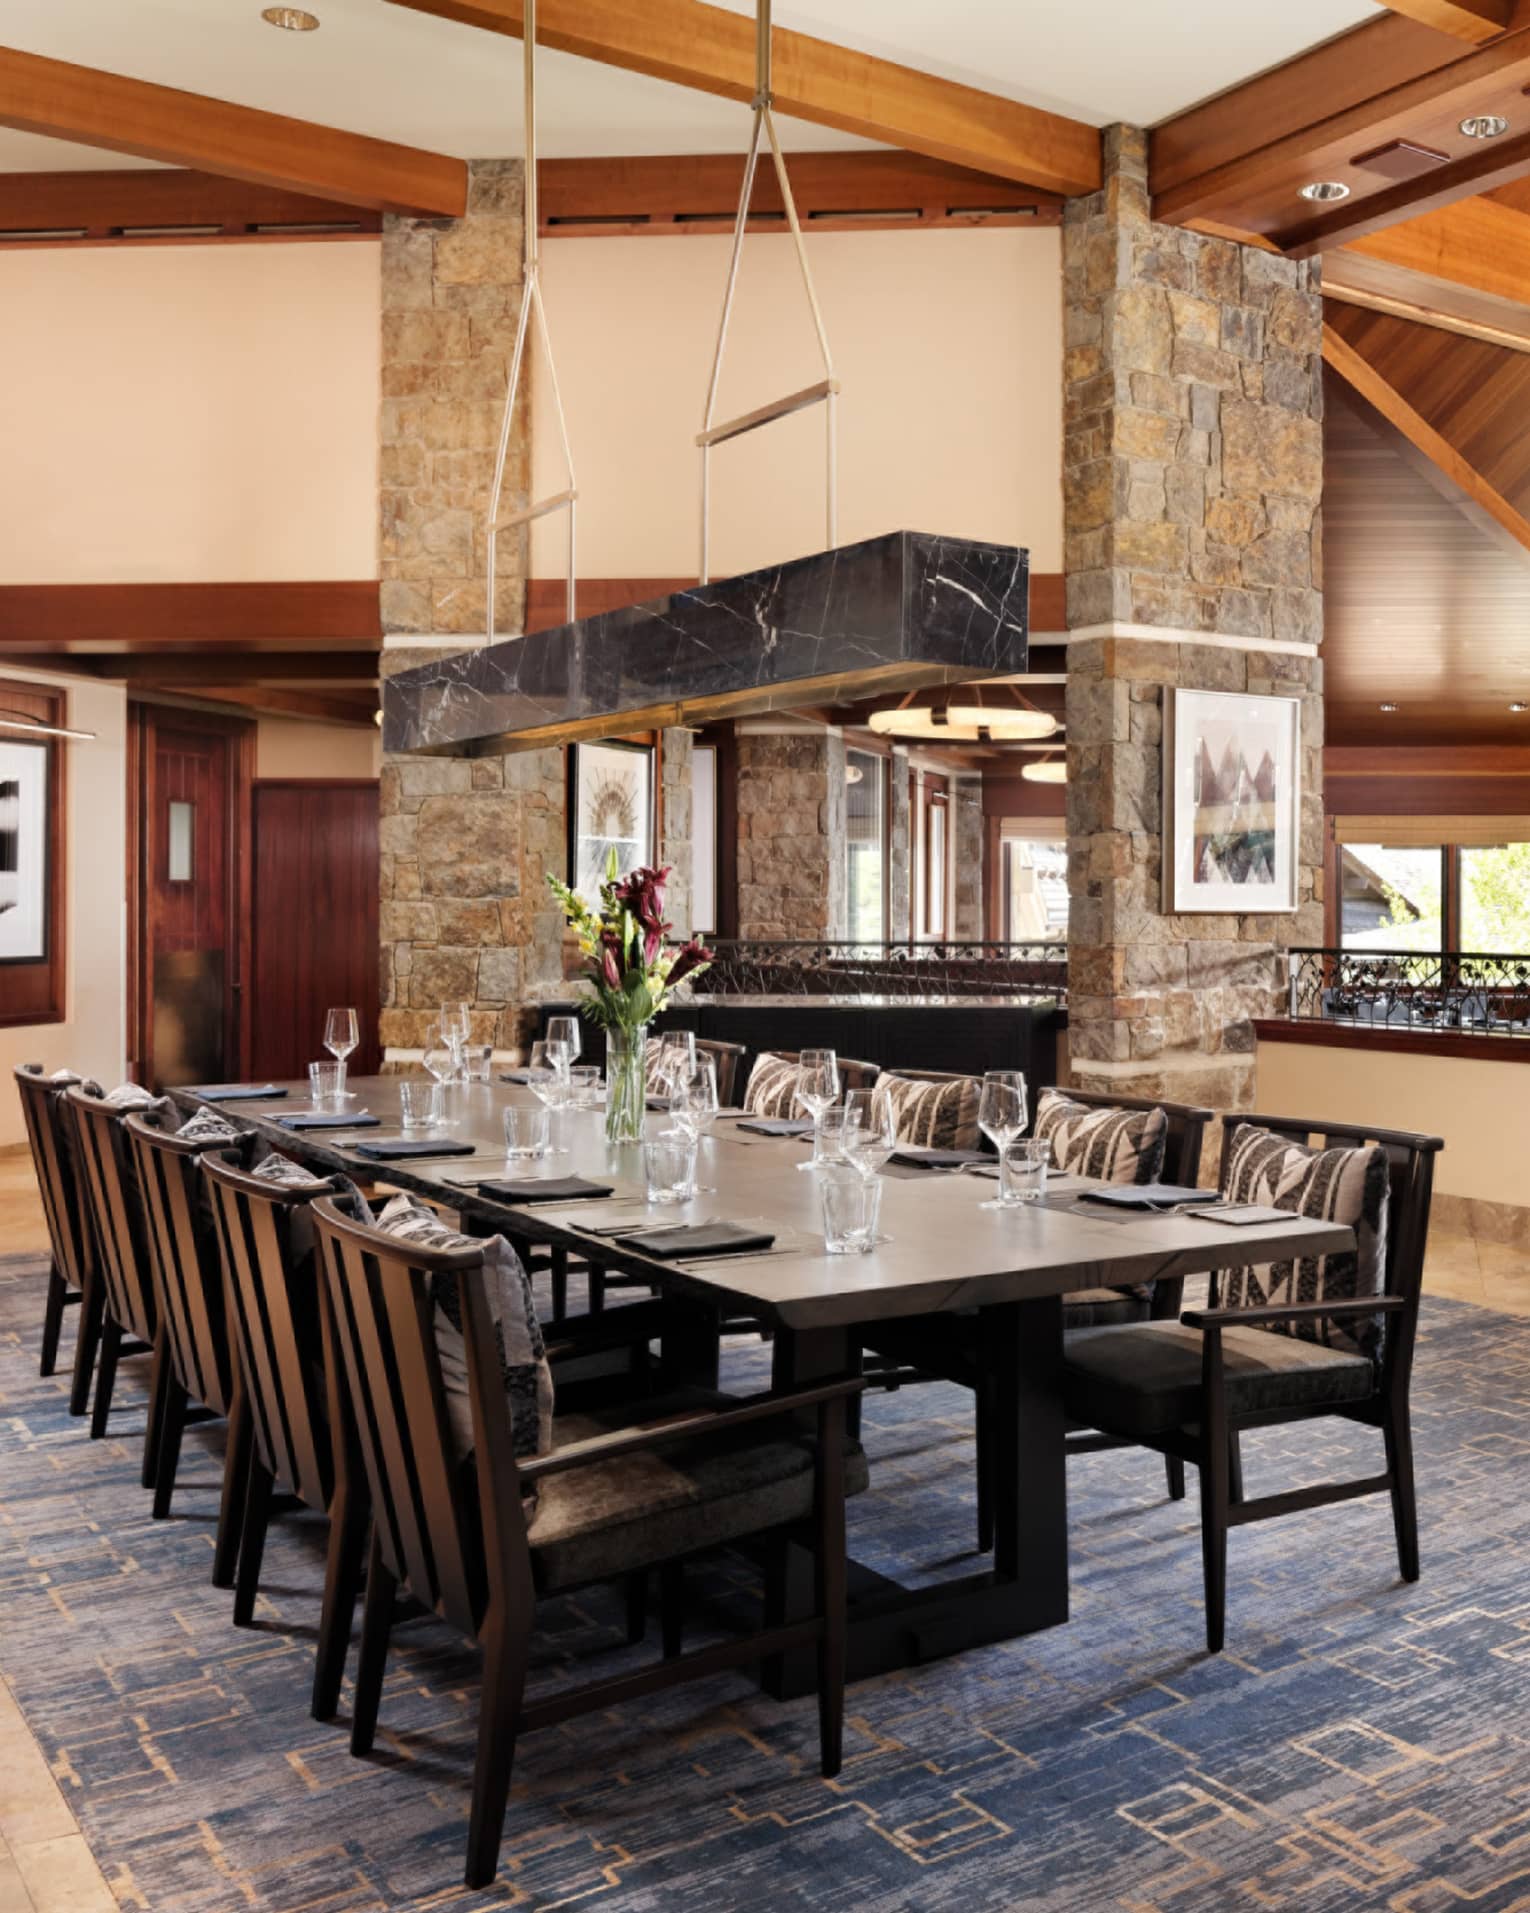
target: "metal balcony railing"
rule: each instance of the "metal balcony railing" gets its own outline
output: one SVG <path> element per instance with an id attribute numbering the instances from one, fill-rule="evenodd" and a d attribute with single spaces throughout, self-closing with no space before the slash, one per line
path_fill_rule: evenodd
<path id="1" fill-rule="evenodd" d="M 792 996 L 929 998 L 1066 997 L 1067 946 L 1059 942 L 927 942 L 775 941 L 738 939 L 708 942 L 713 964 L 694 980 L 695 992 L 712 996 Z"/>
<path id="2" fill-rule="evenodd" d="M 1296 1020 L 1320 1020 L 1406 1029 L 1461 1032 L 1510 1038 L 1530 1036 L 1530 955 L 1512 955 L 1303 948 L 1290 951 L 1289 1016 Z"/>

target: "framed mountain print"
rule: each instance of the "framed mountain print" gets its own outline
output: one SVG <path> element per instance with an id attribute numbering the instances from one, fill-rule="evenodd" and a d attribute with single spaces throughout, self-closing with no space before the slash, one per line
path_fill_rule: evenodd
<path id="1" fill-rule="evenodd" d="M 1300 700 L 1293 698 L 1174 689 L 1166 693 L 1164 744 L 1164 908 L 1170 912 L 1265 914 L 1296 910 L 1300 811 Z"/>

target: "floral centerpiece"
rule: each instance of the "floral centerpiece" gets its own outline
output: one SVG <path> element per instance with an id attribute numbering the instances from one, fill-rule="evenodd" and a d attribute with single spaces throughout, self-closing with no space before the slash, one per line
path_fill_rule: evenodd
<path id="1" fill-rule="evenodd" d="M 645 1049 L 649 1022 L 666 1007 L 671 991 L 687 976 L 697 972 L 711 962 L 703 944 L 694 938 L 680 947 L 665 941 L 671 925 L 663 919 L 668 868 L 640 867 L 618 881 L 616 852 L 611 850 L 597 908 L 554 876 L 547 880 L 577 938 L 593 992 L 578 999 L 582 1015 L 605 1030 L 607 1038 L 607 1137 L 614 1143 L 641 1139 L 646 1102 Z"/>

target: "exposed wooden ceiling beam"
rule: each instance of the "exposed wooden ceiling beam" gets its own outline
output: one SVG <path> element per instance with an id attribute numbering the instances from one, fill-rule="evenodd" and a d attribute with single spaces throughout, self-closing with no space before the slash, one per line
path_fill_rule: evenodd
<path id="1" fill-rule="evenodd" d="M 1093 192 L 1102 180 L 1099 131 L 1076 121 L 780 27 L 773 40 L 773 95 L 780 113 L 1065 195 Z M 538 42 L 558 50 L 737 101 L 752 99 L 755 80 L 755 27 L 751 17 L 696 0 L 539 0 Z M 394 5 L 520 38 L 524 24 L 522 0 L 388 0 Z"/>
<path id="2" fill-rule="evenodd" d="M 201 697 L 218 704 L 235 706 L 257 712 L 335 724 L 374 727 L 377 704 L 376 692 L 368 694 L 339 692 L 331 694 L 259 687 L 239 688 L 216 685 L 198 686 L 189 684 L 177 687 L 178 696 L 190 698 Z"/>
<path id="3" fill-rule="evenodd" d="M 1324 256 L 1324 292 L 1328 296 L 1523 350 L 1530 350 L 1530 218 L 1493 198 L 1477 197 L 1366 236 Z"/>
<path id="4" fill-rule="evenodd" d="M 1524 0 L 1517 0 L 1510 31 L 1471 51 L 1414 20 L 1391 16 L 1366 25 L 1167 123 L 1154 134 L 1151 173 L 1155 216 L 1173 224 L 1205 223 L 1265 237 L 1298 256 L 1330 248 L 1360 234 L 1489 189 L 1530 165 L 1530 147 L 1526 147 L 1524 87 L 1530 82 L 1530 32 Z M 1312 180 L 1336 180 L 1350 187 L 1349 197 L 1324 214 L 1300 197 L 1300 188 Z M 1501 113 L 1514 131 L 1510 138 L 1475 142 L 1459 130 L 1463 118 Z M 1396 167 L 1412 165 L 1414 176 L 1398 179 Z"/>
<path id="5" fill-rule="evenodd" d="M 115 169 L 0 174 L 0 243 L 73 243 L 114 240 L 144 244 L 136 235 L 167 236 L 186 230 L 210 237 L 245 237 L 259 231 L 381 232 L 381 215 L 368 209 L 187 169 Z"/>
<path id="6" fill-rule="evenodd" d="M 1475 505 L 1481 512 L 1525 550 L 1530 551 L 1530 524 L 1361 352 L 1332 327 L 1325 324 L 1323 346 L 1324 361 L 1365 399 Z"/>
<path id="7" fill-rule="evenodd" d="M 1514 0 L 1378 0 L 1388 11 L 1403 15 L 1424 25 L 1463 41 L 1478 44 L 1507 30 L 1514 12 Z"/>
<path id="8" fill-rule="evenodd" d="M 460 216 L 466 208 L 467 169 L 461 160 L 31 54 L 0 48 L 0 125 L 376 210 Z"/>
<path id="9" fill-rule="evenodd" d="M 378 584 L 370 581 L 174 584 L 0 585 L 0 655 L 41 650 L 103 652 L 241 649 L 277 652 L 308 649 L 377 651 L 382 640 Z"/>
<path id="10" fill-rule="evenodd" d="M 339 690 L 378 682 L 380 653 L 367 651 L 261 651 L 87 652 L 40 648 L 31 652 L 4 652 L 5 665 L 42 671 L 60 670 L 105 681 L 138 686 L 168 687 L 185 684 L 312 686 Z"/>

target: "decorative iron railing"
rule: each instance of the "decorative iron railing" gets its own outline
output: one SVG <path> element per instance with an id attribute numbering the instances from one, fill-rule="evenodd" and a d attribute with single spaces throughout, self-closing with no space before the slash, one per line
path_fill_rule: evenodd
<path id="1" fill-rule="evenodd" d="M 1290 952 L 1289 1017 L 1424 1030 L 1449 1030 L 1514 1037 L 1530 1037 L 1530 955 L 1506 955 L 1302 948 Z"/>
<path id="2" fill-rule="evenodd" d="M 740 939 L 711 941 L 712 966 L 697 976 L 692 987 L 699 994 L 715 996 L 760 995 L 917 998 L 1066 996 L 1066 944 L 1043 942 L 925 942 L 771 941 Z"/>

